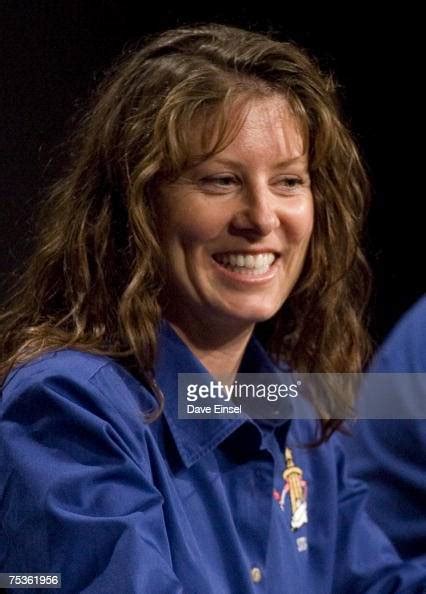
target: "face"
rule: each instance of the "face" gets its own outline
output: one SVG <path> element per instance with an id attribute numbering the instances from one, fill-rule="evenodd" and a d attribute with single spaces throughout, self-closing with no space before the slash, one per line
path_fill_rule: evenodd
<path id="1" fill-rule="evenodd" d="M 309 166 L 295 119 L 283 98 L 268 98 L 251 102 L 239 134 L 224 150 L 183 173 L 178 180 L 162 187 L 159 208 L 160 239 L 168 263 L 170 306 L 174 323 L 203 320 L 212 325 L 216 323 L 249 327 L 274 315 L 284 303 L 300 275 L 313 227 L 313 198 L 310 186 Z"/>

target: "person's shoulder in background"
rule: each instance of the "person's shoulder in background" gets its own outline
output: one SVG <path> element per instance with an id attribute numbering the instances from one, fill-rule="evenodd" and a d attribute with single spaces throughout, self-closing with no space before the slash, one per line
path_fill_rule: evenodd
<path id="1" fill-rule="evenodd" d="M 426 419 L 416 417 L 411 405 L 413 398 L 410 388 L 410 382 L 399 381 L 397 385 L 402 394 L 398 394 L 402 399 L 406 398 L 412 418 L 396 419 L 361 419 L 352 426 L 352 436 L 342 438 L 351 472 L 369 485 L 368 511 L 391 539 L 403 558 L 426 557 Z M 376 354 L 368 371 L 376 373 L 426 373 L 426 296 L 424 296 L 402 317 Z M 415 385 L 426 385 L 423 381 Z M 426 398 L 425 392 L 421 397 Z"/>
<path id="2" fill-rule="evenodd" d="M 410 309 L 405 313 L 385 341 L 373 360 L 371 371 L 400 373 L 411 372 L 426 372 L 426 294 Z"/>

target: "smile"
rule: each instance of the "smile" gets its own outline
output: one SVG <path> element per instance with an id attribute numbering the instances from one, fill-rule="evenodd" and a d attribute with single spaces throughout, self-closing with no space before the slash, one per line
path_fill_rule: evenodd
<path id="1" fill-rule="evenodd" d="M 228 270 L 242 275 L 259 276 L 266 274 L 274 263 L 277 257 L 274 253 L 269 252 L 255 254 L 233 253 L 214 254 L 213 258 L 219 265 Z"/>

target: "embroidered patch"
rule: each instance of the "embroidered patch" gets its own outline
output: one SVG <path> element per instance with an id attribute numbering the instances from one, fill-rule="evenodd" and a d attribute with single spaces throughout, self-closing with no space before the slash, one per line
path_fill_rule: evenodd
<path id="1" fill-rule="evenodd" d="M 285 448 L 285 469 L 283 473 L 284 484 L 281 493 L 274 488 L 273 495 L 274 499 L 279 503 L 281 509 L 284 512 L 287 495 L 289 495 L 291 507 L 291 528 L 294 532 L 308 522 L 307 507 L 307 484 L 303 477 L 303 472 L 301 468 L 295 465 L 293 458 L 293 454 L 291 448 Z"/>

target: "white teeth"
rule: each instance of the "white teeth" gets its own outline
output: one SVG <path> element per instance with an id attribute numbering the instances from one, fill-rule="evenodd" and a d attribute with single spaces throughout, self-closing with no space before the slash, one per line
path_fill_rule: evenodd
<path id="1" fill-rule="evenodd" d="M 254 268 L 259 269 L 270 266 L 269 265 L 268 254 L 259 254 L 261 255 L 256 255 L 255 259 Z"/>
<path id="2" fill-rule="evenodd" d="M 219 254 L 214 257 L 221 264 L 243 274 L 264 274 L 275 260 L 275 256 L 273 253 L 255 254 Z"/>

